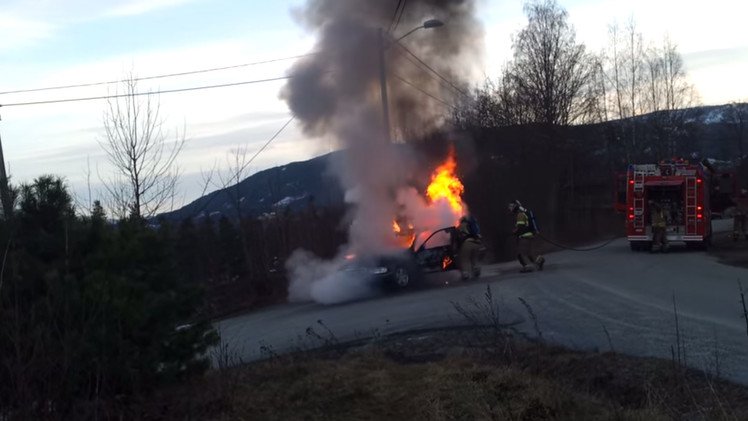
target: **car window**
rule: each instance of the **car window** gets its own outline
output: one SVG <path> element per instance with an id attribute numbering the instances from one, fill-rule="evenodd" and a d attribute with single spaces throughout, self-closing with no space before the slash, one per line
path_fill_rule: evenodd
<path id="1" fill-rule="evenodd" d="M 450 233 L 446 230 L 441 230 L 434 233 L 431 237 L 427 239 L 423 245 L 424 249 L 430 249 L 438 247 L 449 245 L 451 241 Z"/>

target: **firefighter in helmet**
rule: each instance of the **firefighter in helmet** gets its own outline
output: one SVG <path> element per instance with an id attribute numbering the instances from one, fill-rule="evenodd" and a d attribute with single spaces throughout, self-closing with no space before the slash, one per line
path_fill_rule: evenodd
<path id="1" fill-rule="evenodd" d="M 667 221 L 667 214 L 662 205 L 657 202 L 652 202 L 651 209 L 651 216 L 653 240 L 651 251 L 654 252 L 662 251 L 663 253 L 668 251 L 669 246 L 666 233 Z"/>
<path id="2" fill-rule="evenodd" d="M 515 215 L 515 226 L 513 232 L 517 242 L 517 258 L 522 267 L 520 272 L 532 272 L 534 268 L 542 271 L 545 260 L 543 256 L 535 257 L 533 251 L 533 244 L 535 235 L 535 231 L 530 223 L 530 219 L 518 200 L 516 200 L 508 205 L 508 210 Z"/>
<path id="3" fill-rule="evenodd" d="M 462 279 L 466 280 L 472 277 L 476 278 L 480 276 L 481 270 L 479 261 L 482 245 L 477 222 L 472 216 L 462 216 L 459 221 L 458 230 L 457 228 L 459 244 L 458 255 L 458 264 L 462 275 Z"/>

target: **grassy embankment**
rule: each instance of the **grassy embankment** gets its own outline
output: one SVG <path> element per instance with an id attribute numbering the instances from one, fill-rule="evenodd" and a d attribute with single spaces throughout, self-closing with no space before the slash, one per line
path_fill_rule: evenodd
<path id="1" fill-rule="evenodd" d="M 261 349 L 269 357 L 265 361 L 231 367 L 237 362 L 228 347 L 222 347 L 217 355 L 220 368 L 199 379 L 159 393 L 138 405 L 138 416 L 151 419 L 268 420 L 337 420 L 366 419 L 417 420 L 479 419 L 538 420 L 587 420 L 748 419 L 748 387 L 721 381 L 718 358 L 710 374 L 690 369 L 684 365 L 686 345 L 679 341 L 672 360 L 629 357 L 612 352 L 615 340 L 609 339 L 609 352 L 581 352 L 528 340 L 501 323 L 497 303 L 488 286 L 483 300 L 464 305 L 455 304 L 455 310 L 477 327 L 409 333 L 385 337 L 375 334 L 373 339 L 351 344 L 340 344 L 334 335 L 320 320 L 318 329 L 308 328 L 306 336 L 324 347 L 316 350 L 300 350 L 280 357 L 267 345 Z M 526 303 L 529 316 L 534 321 L 532 309 Z M 537 338 L 543 335 L 534 323 Z"/>

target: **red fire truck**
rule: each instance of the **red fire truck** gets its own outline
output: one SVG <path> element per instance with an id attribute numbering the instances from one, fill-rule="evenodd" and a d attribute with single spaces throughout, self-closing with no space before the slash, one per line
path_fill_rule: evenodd
<path id="1" fill-rule="evenodd" d="M 673 160 L 657 164 L 629 165 L 626 175 L 626 227 L 628 239 L 632 250 L 647 250 L 651 248 L 653 236 L 652 232 L 650 210 L 652 204 L 657 203 L 665 210 L 667 221 L 666 235 L 669 242 L 684 242 L 689 246 L 705 250 L 710 244 L 712 232 L 711 222 L 710 199 L 711 171 L 701 163 L 694 164 L 683 160 Z"/>

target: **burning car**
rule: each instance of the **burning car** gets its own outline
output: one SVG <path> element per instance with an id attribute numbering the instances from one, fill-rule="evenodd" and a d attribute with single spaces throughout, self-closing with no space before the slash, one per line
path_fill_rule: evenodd
<path id="1" fill-rule="evenodd" d="M 462 218 L 467 215 L 467 208 L 461 197 L 465 188 L 456 174 L 457 164 L 452 150 L 445 161 L 433 171 L 423 199 L 417 200 L 423 205 L 415 212 L 399 214 L 391 222 L 392 240 L 390 245 L 394 251 L 386 254 L 349 256 L 343 270 L 389 288 L 406 288 L 419 280 L 424 273 L 448 271 L 459 268 L 459 255 L 461 244 L 461 236 L 457 226 Z M 477 258 L 479 261 L 486 250 L 481 244 L 477 250 Z M 472 268 L 472 276 L 480 276 L 480 268 Z M 413 204 L 413 200 L 402 200 Z M 452 222 L 453 226 L 443 226 Z M 472 236 L 473 240 L 480 236 Z"/>
<path id="2" fill-rule="evenodd" d="M 401 289 L 406 288 L 420 281 L 424 274 L 454 270 L 459 269 L 458 257 L 460 242 L 457 227 L 444 227 L 428 234 L 422 242 L 416 248 L 416 241 L 412 242 L 408 248 L 396 253 L 386 255 L 362 257 L 350 256 L 350 262 L 343 266 L 343 270 L 368 279 L 371 283 L 380 285 L 389 289 Z M 482 258 L 486 248 L 481 247 L 478 258 Z M 479 269 L 476 275 L 480 275 Z"/>

